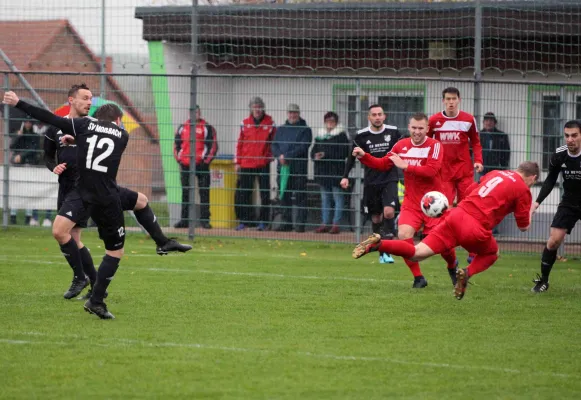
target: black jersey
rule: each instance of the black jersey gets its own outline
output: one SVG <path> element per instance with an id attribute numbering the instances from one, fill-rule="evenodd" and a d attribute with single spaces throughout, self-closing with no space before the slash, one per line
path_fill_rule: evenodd
<path id="1" fill-rule="evenodd" d="M 581 208 L 581 154 L 575 155 L 571 155 L 567 149 L 567 146 L 563 146 L 556 149 L 555 153 L 551 156 L 549 166 L 549 173 L 543 184 L 536 201 L 540 204 L 549 194 L 553 188 L 557 180 L 559 173 L 561 173 L 563 178 L 563 196 L 560 205 L 576 207 Z"/>
<path id="2" fill-rule="evenodd" d="M 379 132 L 373 132 L 369 127 L 359 130 L 353 141 L 353 148 L 359 147 L 367 153 L 379 158 L 384 157 L 390 151 L 400 138 L 400 134 L 396 126 L 383 125 L 383 129 Z M 364 185 L 382 185 L 388 182 L 398 181 L 398 168 L 393 168 L 388 171 L 380 171 L 365 167 L 364 170 Z M 351 153 L 347 159 L 343 178 L 347 178 L 354 164 L 355 158 Z"/>
<path id="3" fill-rule="evenodd" d="M 53 171 L 57 164 L 66 163 L 66 169 L 58 176 L 59 183 L 66 184 L 70 187 L 76 182 L 78 175 L 76 149 L 76 144 L 70 145 L 66 145 L 62 144 L 60 139 L 64 134 L 61 130 L 51 125 L 45 134 L 44 147 L 44 156 L 45 164 L 49 170 Z"/>
<path id="4" fill-rule="evenodd" d="M 118 198 L 118 188 L 116 178 L 122 155 L 127 145 L 129 136 L 125 130 L 110 122 L 97 120 L 90 117 L 77 118 L 71 119 L 59 117 L 45 110 L 20 101 L 16 106 L 38 120 L 57 126 L 63 133 L 72 135 L 76 137 L 78 174 L 77 187 L 84 201 L 96 204 L 107 204 Z"/>

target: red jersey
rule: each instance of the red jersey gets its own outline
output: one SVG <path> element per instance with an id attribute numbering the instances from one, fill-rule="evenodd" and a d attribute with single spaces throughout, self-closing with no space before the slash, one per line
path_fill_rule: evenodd
<path id="1" fill-rule="evenodd" d="M 462 209 L 481 223 L 484 228 L 491 230 L 502 221 L 505 216 L 514 212 L 517 225 L 520 228 L 528 227 L 530 223 L 530 210 L 532 203 L 532 196 L 529 188 L 520 175 L 513 171 L 503 171 L 495 170 L 483 176 L 479 184 L 475 183 L 471 186 L 465 199 L 458 204 L 458 207 Z"/>
<path id="2" fill-rule="evenodd" d="M 195 126 L 196 137 L 195 142 L 196 151 L 195 158 L 196 166 L 202 163 L 209 164 L 217 153 L 218 149 L 216 130 L 203 119 L 200 119 Z M 179 127 L 176 133 L 174 143 L 174 157 L 179 164 L 186 167 L 190 166 L 190 121 L 189 119 Z"/>
<path id="3" fill-rule="evenodd" d="M 243 120 L 241 126 L 234 159 L 235 164 L 240 165 L 241 168 L 262 168 L 268 166 L 272 160 L 271 144 L 276 130 L 274 124 L 273 119 L 266 113 L 262 120 L 257 124 L 252 115 Z"/>
<path id="4" fill-rule="evenodd" d="M 472 146 L 474 157 L 474 162 L 482 163 L 482 149 L 475 119 L 472 115 L 463 111 L 459 111 L 458 115 L 454 118 L 446 117 L 442 111 L 431 116 L 429 120 L 429 129 L 428 136 L 432 137 L 441 142 L 445 151 L 442 172 L 442 178 L 446 181 L 450 181 L 459 179 L 468 176 L 472 177 L 474 173 L 470 153 L 470 145 Z"/>
<path id="5" fill-rule="evenodd" d="M 367 153 L 360 159 L 361 163 L 371 168 L 384 171 L 391 169 L 395 164 L 388 158 L 394 154 L 398 154 L 402 159 L 408 163 L 408 168 L 404 170 L 404 176 L 405 190 L 402 208 L 409 208 L 421 210 L 420 203 L 424 194 L 430 191 L 442 191 L 440 173 L 443 157 L 441 143 L 434 139 L 426 137 L 424 143 L 420 145 L 414 145 L 411 138 L 405 138 L 398 141 L 387 155 L 381 158 L 377 158 Z"/>

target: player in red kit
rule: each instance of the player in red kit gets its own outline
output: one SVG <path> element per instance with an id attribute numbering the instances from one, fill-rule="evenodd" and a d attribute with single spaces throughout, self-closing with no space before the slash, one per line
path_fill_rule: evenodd
<path id="1" fill-rule="evenodd" d="M 413 236 L 424 225 L 424 233 L 428 233 L 438 224 L 439 220 L 427 217 L 420 208 L 421 199 L 426 192 L 442 190 L 440 174 L 443 157 L 441 143 L 434 139 L 427 137 L 428 129 L 428 117 L 422 113 L 416 113 L 410 119 L 408 127 L 410 137 L 399 140 L 389 153 L 381 158 L 377 158 L 357 147 L 353 151 L 353 155 L 359 158 L 361 163 L 371 168 L 384 171 L 389 170 L 395 166 L 403 170 L 406 188 L 399 218 L 398 227 L 398 242 L 402 241 L 413 247 Z M 420 269 L 419 263 L 403 257 L 414 276 L 413 288 L 423 288 L 428 284 Z M 456 284 L 456 271 L 457 263 L 455 251 L 452 247 L 440 253 L 446 261 L 448 270 L 453 283 Z M 375 235 L 371 235 L 363 244 L 369 241 L 375 241 Z"/>
<path id="2" fill-rule="evenodd" d="M 498 246 L 492 234 L 492 229 L 507 215 L 513 212 L 518 227 L 522 232 L 529 229 L 532 210 L 532 196 L 529 188 L 536 182 L 540 169 L 536 162 L 526 161 L 519 165 L 516 171 L 492 171 L 482 178 L 480 184 L 473 183 L 467 196 L 457 207 L 447 212 L 440 223 L 434 228 L 422 242 L 415 246 L 405 241 L 383 241 L 378 237 L 371 238 L 357 246 L 353 252 L 353 257 L 358 258 L 372 251 L 384 251 L 416 261 L 420 261 L 459 245 L 476 255 L 468 267 L 457 271 L 457 282 L 455 286 L 455 295 L 458 300 L 463 298 L 469 278 L 489 268 L 498 259 Z"/>
<path id="3" fill-rule="evenodd" d="M 459 204 L 467 193 L 467 189 L 474 181 L 474 169 L 478 172 L 482 172 L 483 168 L 482 161 L 482 149 L 474 116 L 459 109 L 460 101 L 460 92 L 456 87 L 445 88 L 442 94 L 445 109 L 431 116 L 429 120 L 429 131 L 428 136 L 432 137 L 441 142 L 444 149 L 444 157 L 442 171 L 443 191 L 451 205 L 456 197 Z M 472 164 L 470 152 L 471 145 L 474 155 L 474 164 Z"/>

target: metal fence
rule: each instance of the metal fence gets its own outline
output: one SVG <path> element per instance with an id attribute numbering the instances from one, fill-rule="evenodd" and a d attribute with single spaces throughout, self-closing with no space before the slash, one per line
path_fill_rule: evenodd
<path id="1" fill-rule="evenodd" d="M 265 184 L 261 187 L 270 203 L 261 216 L 261 197 L 257 179 L 252 182 L 251 189 L 240 189 L 241 178 L 257 175 L 256 171 L 236 171 L 234 159 L 242 121 L 249 116 L 249 100 L 257 95 L 265 102 L 266 113 L 272 117 L 275 127 L 285 124 L 288 104 L 298 104 L 302 117 L 311 129 L 313 139 L 324 133 L 323 115 L 329 111 L 336 112 L 348 135 L 353 137 L 358 129 L 367 126 L 367 107 L 374 103 L 382 104 L 387 114 L 386 122 L 406 133 L 408 116 L 420 110 L 429 115 L 442 110 L 441 90 L 452 85 L 461 91 L 461 109 L 476 115 L 480 129 L 484 112 L 494 112 L 498 128 L 508 134 L 510 149 L 490 149 L 490 143 L 482 142 L 485 154 L 509 154 L 509 168 L 515 168 L 523 160 L 535 160 L 542 164 L 544 180 L 549 155 L 563 143 L 562 126 L 566 120 L 581 118 L 581 84 L 554 81 L 550 82 L 432 78 L 374 78 L 327 76 L 251 75 L 105 75 L 106 87 L 100 91 L 101 75 L 70 73 L 24 73 L 2 72 L 4 90 L 14 90 L 20 96 L 31 101 L 40 98 L 56 113 L 66 112 L 67 92 L 72 83 L 86 82 L 93 90 L 95 106 L 107 101 L 115 101 L 125 112 L 123 122 L 131 137 L 119 174 L 119 184 L 144 193 L 148 197 L 164 230 L 172 234 L 226 236 L 353 243 L 370 232 L 370 220 L 362 211 L 362 169 L 358 162 L 350 175 L 350 188 L 335 196 L 345 202 L 337 225 L 341 233 L 315 233 L 322 224 L 321 188 L 316 182 L 310 148 L 302 161 L 308 166 L 304 174 L 290 174 L 295 183 L 281 190 L 276 161 L 267 163 Z M 20 149 L 13 146 L 24 123 L 23 117 L 6 106 L 3 110 L 1 154 L 2 176 L 1 194 L 4 226 L 42 223 L 56 214 L 57 177 L 44 167 L 42 152 L 42 126 L 38 123 L 33 134 L 38 135 L 35 148 Z M 193 104 L 199 105 L 201 116 L 217 133 L 218 151 L 208 170 L 181 168 L 174 156 L 176 130 L 196 113 Z M 526 252 L 541 250 L 562 191 L 559 185 L 545 201 L 534 218 L 532 230 L 521 234 L 510 216 L 497 227 L 496 235 L 503 249 Z M 278 231 L 291 198 L 300 207 L 292 212 L 294 231 Z M 570 255 L 579 255 L 580 234 L 575 230 L 568 239 L 565 251 Z M 199 191 L 200 181 L 193 178 L 196 174 L 209 184 L 209 200 Z M 193 185 L 187 186 L 191 201 L 183 202 L 182 182 L 187 178 Z M 25 162 L 16 163 L 14 156 L 24 149 L 29 155 Z M 175 229 L 183 216 L 188 222 Z M 540 188 L 535 186 L 532 190 L 534 199 Z M 138 226 L 128 217 L 127 226 Z M 329 176 L 338 183 L 342 176 Z M 209 221 L 203 220 L 209 207 Z M 242 221 L 245 229 L 236 230 Z M 332 218 L 335 205 L 330 204 Z"/>

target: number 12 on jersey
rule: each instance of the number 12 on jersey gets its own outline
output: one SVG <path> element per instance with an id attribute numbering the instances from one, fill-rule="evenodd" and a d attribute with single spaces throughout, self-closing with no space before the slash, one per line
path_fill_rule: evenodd
<path id="1" fill-rule="evenodd" d="M 87 139 L 89 146 L 86 159 L 86 168 L 105 173 L 108 171 L 108 167 L 99 164 L 105 159 L 112 154 L 115 145 L 112 139 L 107 137 L 104 137 L 99 140 L 97 135 L 93 135 Z M 93 160 L 93 156 L 95 149 L 95 147 L 102 150 L 105 146 L 105 151 L 99 155 Z"/>

